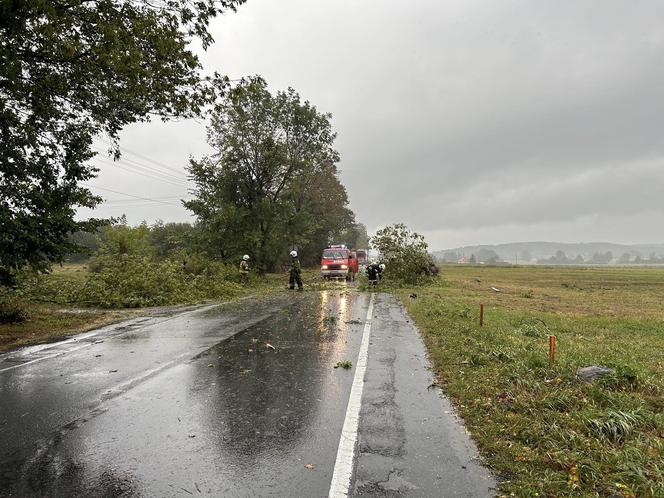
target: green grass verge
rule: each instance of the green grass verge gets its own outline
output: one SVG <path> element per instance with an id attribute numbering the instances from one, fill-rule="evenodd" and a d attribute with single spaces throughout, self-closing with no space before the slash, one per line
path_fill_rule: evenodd
<path id="1" fill-rule="evenodd" d="M 519 496 L 664 496 L 664 293 L 664 269 L 610 268 L 599 269 L 522 267 L 510 268 L 472 267 L 444 267 L 438 285 L 398 291 L 424 337 L 441 387 L 452 399 L 487 463 L 497 472 L 504 494 Z M 576 379 L 576 368 L 595 364 L 611 367 L 616 372 L 590 385 Z M 549 335 L 557 337 L 557 355 L 554 364 L 548 364 Z M 479 304 L 484 306 L 485 326 L 479 327 Z"/>

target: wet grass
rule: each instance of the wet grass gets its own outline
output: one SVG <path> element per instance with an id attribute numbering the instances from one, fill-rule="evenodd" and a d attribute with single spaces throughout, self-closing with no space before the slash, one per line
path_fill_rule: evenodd
<path id="1" fill-rule="evenodd" d="M 631 268 L 553 268 L 531 267 L 444 267 L 438 285 L 398 291 L 420 329 L 434 364 L 439 384 L 454 402 L 487 462 L 501 479 L 501 493 L 518 496 L 664 496 L 664 270 Z M 577 367 L 605 365 L 615 372 L 590 385 L 575 378 Z M 557 336 L 557 355 L 554 364 L 548 364 L 549 335 Z M 479 304 L 484 304 L 484 327 L 479 327 Z M 415 290 L 417 299 L 408 297 Z"/>
<path id="2" fill-rule="evenodd" d="M 52 342 L 63 339 L 72 335 L 94 329 L 127 318 L 127 314 L 120 311 L 94 310 L 71 310 L 63 309 L 58 306 L 28 303 L 26 321 L 14 324 L 0 324 L 0 353 L 24 346 Z"/>

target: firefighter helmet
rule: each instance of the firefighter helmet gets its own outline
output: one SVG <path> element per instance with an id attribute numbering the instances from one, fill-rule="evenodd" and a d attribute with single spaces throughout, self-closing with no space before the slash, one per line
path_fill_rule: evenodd
<path id="1" fill-rule="evenodd" d="M 248 261 L 250 259 L 249 255 L 247 255 L 245 254 L 242 259 L 245 261 Z"/>
<path id="2" fill-rule="evenodd" d="M 294 250 L 290 252 L 290 256 L 294 258 L 297 257 L 297 252 Z"/>
<path id="3" fill-rule="evenodd" d="M 383 270 L 386 268 L 386 265 L 382 263 L 379 266 L 380 269 Z"/>

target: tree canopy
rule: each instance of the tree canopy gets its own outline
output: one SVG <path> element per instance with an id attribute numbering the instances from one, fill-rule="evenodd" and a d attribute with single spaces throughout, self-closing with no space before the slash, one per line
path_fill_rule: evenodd
<path id="1" fill-rule="evenodd" d="M 74 221 L 77 206 L 93 207 L 100 201 L 81 183 L 95 176 L 97 171 L 88 162 L 95 154 L 91 147 L 93 139 L 97 134 L 107 134 L 116 155 L 118 134 L 125 125 L 159 116 L 164 118 L 196 116 L 226 82 L 221 76 L 202 78 L 199 59 L 188 47 L 193 38 L 199 40 L 205 49 L 213 40 L 207 29 L 210 19 L 224 11 L 234 9 L 245 0 L 0 0 L 0 188 L 0 283 L 9 283 L 13 270 L 28 265 L 41 269 L 71 250 L 67 242 L 69 233 L 94 228 L 99 220 Z"/>
<path id="2" fill-rule="evenodd" d="M 264 79 L 257 76 L 243 80 L 223 97 L 215 108 L 208 132 L 208 141 L 214 150 L 213 154 L 190 162 L 190 172 L 196 185 L 194 199 L 184 204 L 193 211 L 208 238 L 209 247 L 223 257 L 237 257 L 245 253 L 250 254 L 257 268 L 273 271 L 280 258 L 291 247 L 297 247 L 302 255 L 315 254 L 316 261 L 320 258 L 321 250 L 336 235 L 354 224 L 354 215 L 348 207 L 347 192 L 338 179 L 337 163 L 339 156 L 333 146 L 335 136 L 330 121 L 331 115 L 320 112 L 291 88 L 271 94 Z"/>
<path id="3" fill-rule="evenodd" d="M 371 247 L 379 252 L 380 261 L 386 264 L 385 275 L 394 281 L 409 284 L 421 283 L 430 276 L 434 263 L 433 259 L 428 252 L 428 245 L 423 236 L 415 232 L 411 232 L 404 224 L 394 224 L 378 230 L 370 240 Z"/>

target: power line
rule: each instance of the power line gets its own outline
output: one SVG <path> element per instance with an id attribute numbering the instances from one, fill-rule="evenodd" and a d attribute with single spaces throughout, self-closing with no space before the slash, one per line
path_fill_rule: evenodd
<path id="1" fill-rule="evenodd" d="M 102 202 L 105 204 L 126 203 L 139 202 L 133 199 L 106 199 Z M 150 198 L 153 200 L 179 200 L 184 198 L 184 196 L 164 196 L 162 197 L 158 197 Z"/>
<path id="2" fill-rule="evenodd" d="M 181 171 L 174 173 L 170 173 L 161 169 L 148 165 L 139 162 L 133 159 L 125 157 L 122 157 L 118 160 L 112 159 L 113 163 L 121 162 L 125 162 L 137 165 L 149 170 L 181 180 L 185 180 L 189 178 L 185 175 L 183 171 Z M 93 149 L 99 153 L 104 154 L 103 158 L 109 160 L 108 151 L 102 150 L 101 148 L 93 146 Z M 102 158 L 100 155 L 98 158 Z"/>
<path id="3" fill-rule="evenodd" d="M 178 176 L 178 174 L 169 173 L 152 166 L 146 165 L 132 159 L 124 158 L 124 161 L 132 165 L 137 165 L 135 166 L 140 167 L 149 171 L 155 172 L 161 175 L 165 175 L 170 178 L 176 179 L 176 180 L 188 182 L 189 180 L 187 176 L 181 172 Z"/>
<path id="4" fill-rule="evenodd" d="M 115 163 L 104 161 L 101 159 L 96 159 L 104 164 L 112 166 L 117 167 L 125 171 L 136 174 L 171 185 L 182 187 L 182 186 L 187 187 L 188 185 L 187 183 L 181 180 L 173 180 L 168 177 L 163 177 L 156 173 L 151 172 L 133 168 L 127 165 L 120 163 Z"/>
<path id="5" fill-rule="evenodd" d="M 142 155 L 129 149 L 125 147 L 121 147 L 121 149 L 128 153 L 147 161 L 164 168 L 168 170 L 176 173 L 181 174 L 182 171 Z M 113 147 L 112 143 L 101 137 L 96 137 L 100 140 L 110 146 Z"/>
<path id="6" fill-rule="evenodd" d="M 127 166 L 133 166 L 148 172 L 157 174 L 165 178 L 183 182 L 188 182 L 189 180 L 185 175 L 181 173 L 181 176 L 163 171 L 163 170 L 147 165 L 141 163 L 128 158 L 124 157 L 116 161 L 111 159 L 107 156 L 96 156 L 95 160 L 103 161 L 107 164 L 111 165 L 124 164 Z M 93 149 L 101 153 L 105 153 L 101 149 L 94 147 Z"/>
<path id="7" fill-rule="evenodd" d="M 167 205 L 171 205 L 180 207 L 181 205 L 169 202 L 162 201 L 158 199 L 142 197 L 129 194 L 115 190 L 102 187 L 94 186 L 87 184 L 82 184 L 85 186 L 91 188 L 110 192 L 130 197 L 147 201 L 152 201 L 163 204 Z"/>
<path id="8" fill-rule="evenodd" d="M 158 200 L 149 201 L 145 201 L 136 199 L 128 199 L 127 202 L 119 203 L 109 203 L 103 202 L 99 205 L 108 208 L 141 206 L 147 205 L 151 205 L 160 204 Z M 188 199 L 183 199 L 181 200 L 185 201 Z"/>
<path id="9" fill-rule="evenodd" d="M 159 203 L 144 201 L 135 201 L 138 203 L 134 204 L 110 205 L 99 205 L 94 208 L 95 211 L 101 210 L 109 212 L 120 211 L 131 211 L 139 209 L 150 208 L 157 208 L 163 211 L 164 207 Z"/>

